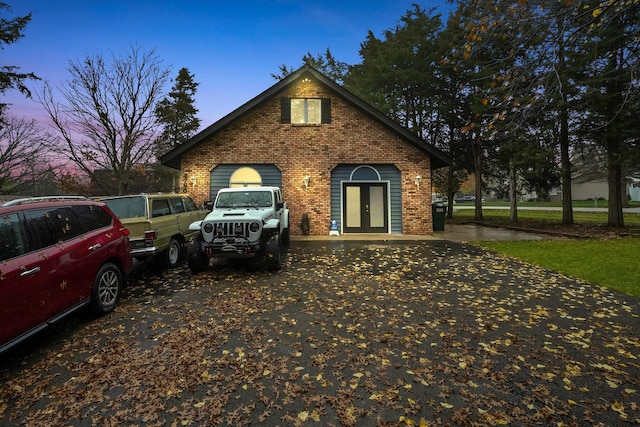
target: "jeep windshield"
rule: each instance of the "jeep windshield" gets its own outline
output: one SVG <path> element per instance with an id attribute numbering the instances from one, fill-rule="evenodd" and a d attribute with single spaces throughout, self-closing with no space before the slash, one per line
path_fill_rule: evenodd
<path id="1" fill-rule="evenodd" d="M 269 191 L 235 191 L 231 192 L 223 192 L 219 193 L 214 207 L 219 209 L 238 208 L 243 208 L 248 207 L 253 208 L 270 207 L 273 205 L 272 200 L 272 193 Z"/>
<path id="2" fill-rule="evenodd" d="M 145 196 L 137 196 L 133 197 L 109 198 L 102 200 L 118 218 L 128 218 L 145 217 L 147 216 L 146 209 L 147 204 Z"/>

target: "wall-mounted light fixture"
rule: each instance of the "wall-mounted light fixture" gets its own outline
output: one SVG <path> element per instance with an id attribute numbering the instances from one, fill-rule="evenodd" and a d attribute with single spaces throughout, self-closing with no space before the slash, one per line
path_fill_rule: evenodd
<path id="1" fill-rule="evenodd" d="M 303 179 L 303 183 L 305 187 L 305 189 L 308 189 L 309 184 L 310 180 L 310 177 L 308 176 L 304 176 Z"/>
<path id="2" fill-rule="evenodd" d="M 422 178 L 420 175 L 417 175 L 414 180 L 415 184 L 419 189 L 420 185 Z"/>
<path id="3" fill-rule="evenodd" d="M 193 175 L 190 177 L 191 185 L 192 183 L 192 188 L 195 188 L 197 180 L 196 182 L 196 177 L 197 176 Z"/>

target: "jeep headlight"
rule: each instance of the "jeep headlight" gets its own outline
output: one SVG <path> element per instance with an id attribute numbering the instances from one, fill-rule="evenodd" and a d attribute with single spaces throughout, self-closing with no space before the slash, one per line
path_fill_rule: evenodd
<path id="1" fill-rule="evenodd" d="M 249 229 L 250 231 L 255 233 L 255 232 L 259 231 L 260 227 L 259 223 L 255 222 L 253 222 L 249 225 Z"/>
<path id="2" fill-rule="evenodd" d="M 204 232 L 207 233 L 212 233 L 213 231 L 213 224 L 209 223 L 206 223 L 203 228 Z"/>

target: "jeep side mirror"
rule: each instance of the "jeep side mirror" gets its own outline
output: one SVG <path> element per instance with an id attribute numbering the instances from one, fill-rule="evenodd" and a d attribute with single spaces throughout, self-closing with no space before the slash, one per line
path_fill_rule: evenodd
<path id="1" fill-rule="evenodd" d="M 214 202 L 210 200 L 204 202 L 204 208 L 210 211 L 213 209 Z"/>
<path id="2" fill-rule="evenodd" d="M 276 203 L 276 209 L 278 210 L 283 208 L 284 206 L 284 202 L 279 201 L 277 202 Z"/>

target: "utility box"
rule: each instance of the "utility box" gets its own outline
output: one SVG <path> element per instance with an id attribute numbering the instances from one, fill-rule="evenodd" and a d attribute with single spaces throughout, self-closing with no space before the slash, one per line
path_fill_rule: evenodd
<path id="1" fill-rule="evenodd" d="M 433 203 L 432 206 L 433 231 L 445 231 L 445 222 L 447 207 L 441 203 Z"/>

